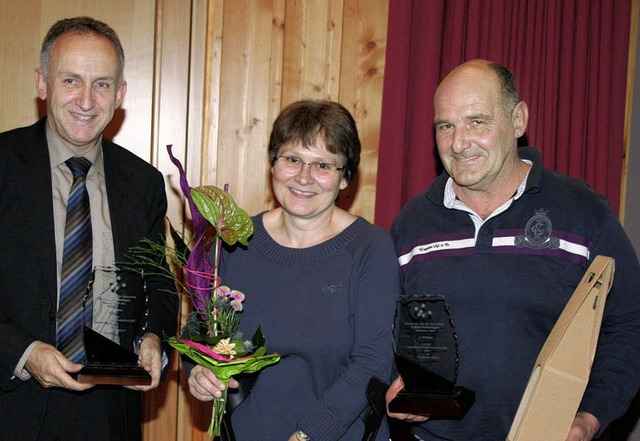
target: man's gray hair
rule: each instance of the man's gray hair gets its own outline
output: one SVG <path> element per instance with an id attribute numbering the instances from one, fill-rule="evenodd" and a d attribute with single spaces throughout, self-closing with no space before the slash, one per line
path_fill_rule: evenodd
<path id="1" fill-rule="evenodd" d="M 48 64 L 53 46 L 60 36 L 70 32 L 89 33 L 107 38 L 113 45 L 119 59 L 119 65 L 118 74 L 116 79 L 118 84 L 122 81 L 124 73 L 125 56 L 121 43 L 116 33 L 111 27 L 104 23 L 89 17 L 84 16 L 82 17 L 68 18 L 56 22 L 50 29 L 44 39 L 42 44 L 40 58 L 40 67 L 44 75 L 45 79 L 48 78 Z"/>

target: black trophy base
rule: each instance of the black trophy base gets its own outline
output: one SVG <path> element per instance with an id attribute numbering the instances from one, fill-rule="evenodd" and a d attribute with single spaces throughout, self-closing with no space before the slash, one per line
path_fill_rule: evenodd
<path id="1" fill-rule="evenodd" d="M 101 366 L 86 366 L 76 373 L 76 380 L 80 383 L 102 385 L 120 385 L 124 386 L 143 385 L 150 385 L 152 381 L 150 374 L 143 367 L 123 367 Z"/>
<path id="2" fill-rule="evenodd" d="M 126 386 L 137 385 L 150 385 L 152 381 L 150 374 L 138 364 L 138 355 L 114 342 L 104 336 L 85 326 L 83 330 L 84 347 L 87 359 L 85 365 L 75 376 L 78 382 L 87 384 L 120 385 Z"/>
<path id="3" fill-rule="evenodd" d="M 462 418 L 475 401 L 475 393 L 463 387 L 456 387 L 446 394 L 440 393 L 427 393 L 423 392 L 417 393 L 402 391 L 388 404 L 389 411 L 395 413 L 404 413 L 427 416 L 434 418 Z"/>

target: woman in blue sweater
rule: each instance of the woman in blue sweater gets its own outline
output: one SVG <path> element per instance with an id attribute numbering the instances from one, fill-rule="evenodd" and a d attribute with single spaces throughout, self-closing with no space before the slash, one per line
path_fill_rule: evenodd
<path id="1" fill-rule="evenodd" d="M 232 413 L 232 425 L 237 441 L 269 440 L 361 441 L 365 427 L 359 416 L 367 405 L 365 390 L 371 377 L 388 382 L 391 374 L 393 358 L 391 329 L 396 298 L 400 290 L 400 274 L 393 243 L 385 231 L 334 205 L 339 193 L 354 180 L 359 162 L 360 144 L 354 119 L 344 107 L 334 101 L 314 100 L 296 102 L 284 109 L 274 123 L 269 145 L 273 192 L 280 206 L 253 217 L 254 233 L 247 248 L 236 247 L 225 250 L 221 263 L 221 278 L 228 285 L 247 294 L 240 327 L 248 334 L 261 324 L 270 351 L 282 354 L 280 362 L 261 371 L 249 396 Z M 211 401 L 225 387 L 210 370 L 197 365 L 190 371 L 189 390 L 200 401 Z M 388 427 L 383 423 L 376 440 L 389 440 Z M 232 380 L 230 388 L 238 385 Z"/>

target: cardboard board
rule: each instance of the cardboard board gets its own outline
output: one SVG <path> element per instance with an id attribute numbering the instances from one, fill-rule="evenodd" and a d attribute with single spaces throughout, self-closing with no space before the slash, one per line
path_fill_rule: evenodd
<path id="1" fill-rule="evenodd" d="M 608 257 L 596 256 L 557 321 L 539 354 L 506 441 L 564 441 L 568 433 L 587 385 L 596 349 L 606 298 L 613 282 L 614 260 Z"/>

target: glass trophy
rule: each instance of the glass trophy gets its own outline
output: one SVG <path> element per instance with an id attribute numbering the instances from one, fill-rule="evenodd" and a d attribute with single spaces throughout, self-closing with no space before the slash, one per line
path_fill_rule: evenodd
<path id="1" fill-rule="evenodd" d="M 89 282 L 83 308 L 92 308 L 92 320 L 83 322 L 83 343 L 86 355 L 84 366 L 76 375 L 79 383 L 123 385 L 151 385 L 151 376 L 138 362 L 137 353 L 140 339 L 133 336 L 143 336 L 146 326 L 145 322 L 140 327 L 139 317 L 133 317 L 133 311 L 141 311 L 136 302 L 144 302 L 145 319 L 146 319 L 147 303 L 146 283 L 143 271 L 138 269 L 107 267 L 96 267 Z"/>
<path id="2" fill-rule="evenodd" d="M 433 418 L 462 418 L 475 400 L 475 392 L 457 384 L 460 359 L 459 355 L 458 338 L 451 312 L 443 296 L 432 295 L 401 296 L 398 300 L 394 327 L 395 357 L 397 369 L 404 382 L 404 388 L 389 404 L 389 411 L 397 413 L 405 413 L 429 416 Z"/>

